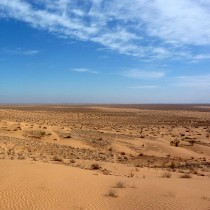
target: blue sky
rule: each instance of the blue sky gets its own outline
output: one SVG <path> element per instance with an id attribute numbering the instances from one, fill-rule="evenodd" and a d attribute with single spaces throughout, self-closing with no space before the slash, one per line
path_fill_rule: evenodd
<path id="1" fill-rule="evenodd" d="M 210 1 L 204 0 L 116 0 L 88 0 L 84 1 L 78 0 L 0 0 L 0 103 L 210 103 Z"/>

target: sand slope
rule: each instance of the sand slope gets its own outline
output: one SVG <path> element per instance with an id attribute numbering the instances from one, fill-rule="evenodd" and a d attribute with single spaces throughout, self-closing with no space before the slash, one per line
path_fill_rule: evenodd
<path id="1" fill-rule="evenodd" d="M 35 106 L 0 106 L 0 210 L 73 210 L 77 209 L 104 210 L 210 210 L 210 111 L 201 107 L 183 106 L 171 106 L 155 105 L 150 107 L 128 106 L 123 105 L 109 106 L 70 106 L 37 105 Z"/>
<path id="2" fill-rule="evenodd" d="M 129 209 L 133 210 L 170 209 L 179 210 L 177 209 L 194 210 L 210 209 L 210 190 L 209 192 L 210 180 L 208 177 L 194 177 L 191 179 L 181 179 L 175 176 L 169 179 L 161 178 L 158 175 L 147 178 L 147 170 L 144 171 L 146 178 L 136 178 L 132 179 L 128 178 L 121 178 L 116 176 L 96 175 L 96 171 L 90 171 L 54 164 L 50 164 L 38 162 L 12 160 L 0 160 L 0 210 L 26 210 L 30 209 L 49 210 L 89 209 L 118 210 Z M 116 190 L 119 196 L 115 198 L 106 196 L 110 189 Z M 121 179 L 125 184 L 125 188 L 115 188 L 116 183 Z"/>

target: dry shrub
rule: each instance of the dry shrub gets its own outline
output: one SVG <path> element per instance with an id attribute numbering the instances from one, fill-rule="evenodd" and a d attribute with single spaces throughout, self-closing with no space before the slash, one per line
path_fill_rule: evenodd
<path id="1" fill-rule="evenodd" d="M 24 154 L 18 154 L 18 159 L 20 160 L 24 160 L 26 158 L 22 155 Z"/>
<path id="2" fill-rule="evenodd" d="M 96 170 L 100 169 L 100 165 L 97 163 L 93 163 L 92 165 L 91 163 L 91 168 L 92 170 Z"/>
<path id="3" fill-rule="evenodd" d="M 118 195 L 116 191 L 112 189 L 110 189 L 108 193 L 109 198 L 110 197 L 114 197 L 112 198 L 117 197 L 118 197 Z"/>
<path id="4" fill-rule="evenodd" d="M 26 137 L 35 138 L 41 139 L 43 136 L 44 138 L 45 132 L 43 131 L 28 131 L 24 134 Z"/>
<path id="5" fill-rule="evenodd" d="M 119 183 L 118 181 L 115 187 L 118 188 L 125 188 L 126 186 L 124 182 L 123 181 L 119 181 Z"/>
<path id="6" fill-rule="evenodd" d="M 198 174 L 198 171 L 196 169 L 192 168 L 191 170 L 190 168 L 190 172 L 193 174 Z"/>
<path id="7" fill-rule="evenodd" d="M 176 140 L 172 140 L 170 143 L 171 147 L 172 146 L 178 147 L 180 142 L 179 140 L 175 139 Z"/>
<path id="8" fill-rule="evenodd" d="M 103 169 L 102 172 L 104 175 L 109 175 L 111 172 L 109 170 L 105 169 Z"/>
<path id="9" fill-rule="evenodd" d="M 70 133 L 67 133 L 59 132 L 58 136 L 59 134 L 59 137 L 66 139 L 72 138 Z"/>
<path id="10" fill-rule="evenodd" d="M 165 171 L 162 175 L 162 178 L 171 178 L 172 175 L 170 174 L 172 173 L 166 172 Z"/>
<path id="11" fill-rule="evenodd" d="M 53 158 L 53 162 L 54 161 L 62 162 L 63 160 L 64 159 L 58 156 L 54 156 Z"/>
<path id="12" fill-rule="evenodd" d="M 189 174 L 184 174 L 179 177 L 181 178 L 191 178 L 193 177 Z"/>

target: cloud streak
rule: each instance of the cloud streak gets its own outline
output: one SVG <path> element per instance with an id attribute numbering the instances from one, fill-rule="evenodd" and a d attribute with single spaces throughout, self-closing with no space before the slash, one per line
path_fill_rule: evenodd
<path id="1" fill-rule="evenodd" d="M 1 52 L 13 55 L 27 55 L 25 56 L 35 55 L 39 53 L 39 50 L 29 50 L 18 48 L 16 49 L 2 49 Z"/>
<path id="2" fill-rule="evenodd" d="M 129 78 L 137 79 L 141 79 L 145 80 L 150 79 L 150 80 L 155 79 L 159 79 L 164 77 L 165 76 L 165 72 L 159 71 L 147 71 L 143 70 L 131 69 L 133 70 L 128 70 L 123 72 L 121 75 L 122 76 Z"/>
<path id="3" fill-rule="evenodd" d="M 72 69 L 70 70 L 78 73 L 85 73 L 96 74 L 100 73 L 98 71 L 94 71 L 87 68 L 74 68 L 76 69 Z"/>
<path id="4" fill-rule="evenodd" d="M 126 88 L 133 89 L 157 89 L 158 87 L 159 86 L 151 85 L 143 85 L 139 86 L 130 86 Z"/>
<path id="5" fill-rule="evenodd" d="M 155 0 L 151 1 L 145 0 L 114 0 L 110 1 L 100 0 L 97 1 L 93 0 L 82 1 L 76 0 L 57 0 L 53 1 L 49 0 L 15 0 L 11 1 L 5 0 L 0 0 L 0 18 L 11 18 L 25 22 L 36 28 L 47 30 L 60 36 L 82 40 L 95 42 L 109 49 L 114 50 L 122 54 L 134 56 L 141 58 L 153 59 L 178 58 L 178 59 L 201 60 L 209 59 L 210 52 L 202 53 L 202 48 L 206 45 L 210 46 L 210 2 L 202 0 L 195 1 L 193 0 L 171 0 L 166 2 L 165 0 Z"/>
<path id="6" fill-rule="evenodd" d="M 182 76 L 178 77 L 175 79 L 176 81 L 175 85 L 177 86 L 189 88 L 196 88 L 209 89 L 210 87 L 210 74 L 206 74 L 206 75 L 187 76 Z"/>

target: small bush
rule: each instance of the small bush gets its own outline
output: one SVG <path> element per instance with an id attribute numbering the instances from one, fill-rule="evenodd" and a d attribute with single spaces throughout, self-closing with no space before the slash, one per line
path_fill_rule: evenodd
<path id="1" fill-rule="evenodd" d="M 172 175 L 168 172 L 164 172 L 162 175 L 162 178 L 171 178 Z"/>
<path id="2" fill-rule="evenodd" d="M 194 139 L 191 139 L 188 141 L 191 145 L 192 147 L 196 141 Z"/>
<path id="3" fill-rule="evenodd" d="M 53 162 L 54 161 L 62 162 L 64 160 L 62 158 L 58 156 L 54 156 L 53 158 Z"/>
<path id="4" fill-rule="evenodd" d="M 124 182 L 120 181 L 118 183 L 117 181 L 116 188 L 125 188 L 126 187 Z"/>
<path id="5" fill-rule="evenodd" d="M 110 173 L 110 171 L 106 169 L 103 169 L 102 172 L 104 175 L 109 175 Z"/>
<path id="6" fill-rule="evenodd" d="M 178 147 L 180 142 L 180 141 L 176 139 L 177 140 L 172 140 L 170 143 L 171 147 L 172 146 Z"/>
<path id="7" fill-rule="evenodd" d="M 43 136 L 45 135 L 45 132 L 44 131 L 40 131 L 40 135 Z"/>
<path id="8" fill-rule="evenodd" d="M 97 163 L 93 163 L 92 165 L 91 163 L 91 168 L 92 170 L 96 170 L 100 169 L 100 165 Z"/>
<path id="9" fill-rule="evenodd" d="M 25 158 L 22 154 L 18 154 L 18 159 L 20 160 L 24 160 Z"/>
<path id="10" fill-rule="evenodd" d="M 181 178 L 191 178 L 193 177 L 189 174 L 184 174 L 179 177 Z"/>
<path id="11" fill-rule="evenodd" d="M 194 169 L 190 169 L 190 172 L 193 174 L 198 174 L 198 171 L 197 170 L 193 168 Z"/>
<path id="12" fill-rule="evenodd" d="M 110 191 L 109 189 L 108 196 L 111 197 L 118 197 L 118 195 L 116 191 L 112 189 Z"/>
<path id="13" fill-rule="evenodd" d="M 169 162 L 169 167 L 174 170 L 175 168 L 175 163 L 173 162 Z"/>
<path id="14" fill-rule="evenodd" d="M 73 158 L 72 160 L 71 158 L 70 163 L 75 163 L 76 162 Z"/>

